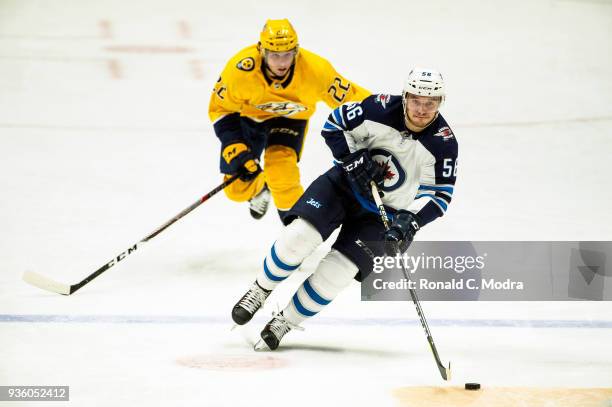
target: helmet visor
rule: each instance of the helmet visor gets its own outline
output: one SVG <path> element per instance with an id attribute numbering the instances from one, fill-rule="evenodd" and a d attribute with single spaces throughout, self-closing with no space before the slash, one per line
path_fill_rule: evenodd
<path id="1" fill-rule="evenodd" d="M 440 106 L 442 99 L 441 97 L 437 97 L 419 96 L 406 93 L 405 96 L 406 104 L 409 110 L 414 111 L 430 112 L 434 112 L 438 110 Z"/>
<path id="2" fill-rule="evenodd" d="M 266 61 L 273 62 L 292 62 L 297 54 L 297 49 L 295 48 L 291 50 L 284 52 L 277 52 L 266 49 L 263 50 L 263 54 Z"/>

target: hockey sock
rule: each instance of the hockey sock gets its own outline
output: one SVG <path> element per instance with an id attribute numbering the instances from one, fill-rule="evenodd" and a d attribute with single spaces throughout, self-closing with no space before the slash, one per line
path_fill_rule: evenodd
<path id="1" fill-rule="evenodd" d="M 314 316 L 328 304 L 346 287 L 350 284 L 358 270 L 357 266 L 345 256 L 333 248 L 321 261 L 313 274 L 303 282 L 283 311 L 284 317 L 291 323 L 298 325 L 309 317 Z"/>
<path id="2" fill-rule="evenodd" d="M 302 219 L 296 219 L 284 229 L 279 238 L 273 245 L 265 259 L 261 270 L 258 274 L 256 281 L 263 288 L 267 290 L 273 290 L 280 282 L 284 280 L 295 270 L 301 265 L 302 261 L 314 251 L 322 242 L 322 237 L 314 226 Z"/>

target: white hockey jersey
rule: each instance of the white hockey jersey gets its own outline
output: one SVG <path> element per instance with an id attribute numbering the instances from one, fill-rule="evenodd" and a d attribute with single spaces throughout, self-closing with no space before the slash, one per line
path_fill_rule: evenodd
<path id="1" fill-rule="evenodd" d="M 340 162 L 349 154 L 361 149 L 368 149 L 373 159 L 385 168 L 383 203 L 392 210 L 404 209 L 418 215 L 420 226 L 425 225 L 445 213 L 451 201 L 456 180 L 458 147 L 457 141 L 452 131 L 441 114 L 425 129 L 417 133 L 413 132 L 406 127 L 401 96 L 381 95 L 371 95 L 360 103 L 349 103 L 336 108 L 329 116 L 322 130 L 322 134 L 335 159 Z M 374 212 L 378 212 L 374 203 L 355 193 L 357 198 L 363 207 Z"/>

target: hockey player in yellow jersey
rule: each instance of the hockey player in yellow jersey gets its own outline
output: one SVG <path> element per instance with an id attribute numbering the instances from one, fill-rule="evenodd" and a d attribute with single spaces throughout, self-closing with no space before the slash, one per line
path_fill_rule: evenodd
<path id="1" fill-rule="evenodd" d="M 334 108 L 349 101 L 360 101 L 369 96 L 369 92 L 336 72 L 333 66 L 325 59 L 311 52 L 299 47 L 297 34 L 288 19 L 267 21 L 261 33 L 259 42 L 242 50 L 229 60 L 214 88 L 209 105 L 209 116 L 213 123 L 215 132 L 221 143 L 220 169 L 226 179 L 239 172 L 240 178 L 226 188 L 225 193 L 232 200 L 239 202 L 249 201 L 251 214 L 256 220 L 265 214 L 271 194 L 282 221 L 286 224 L 285 214 L 303 193 L 298 166 L 309 119 L 315 111 L 317 101 L 324 101 L 329 107 Z M 263 152 L 263 165 L 258 164 Z"/>

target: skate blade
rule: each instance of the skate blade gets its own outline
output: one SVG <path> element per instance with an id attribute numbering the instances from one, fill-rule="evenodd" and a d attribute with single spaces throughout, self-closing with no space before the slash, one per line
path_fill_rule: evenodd
<path id="1" fill-rule="evenodd" d="M 260 351 L 271 351 L 271 350 L 262 338 L 254 345 L 254 350 L 259 352 Z"/>

